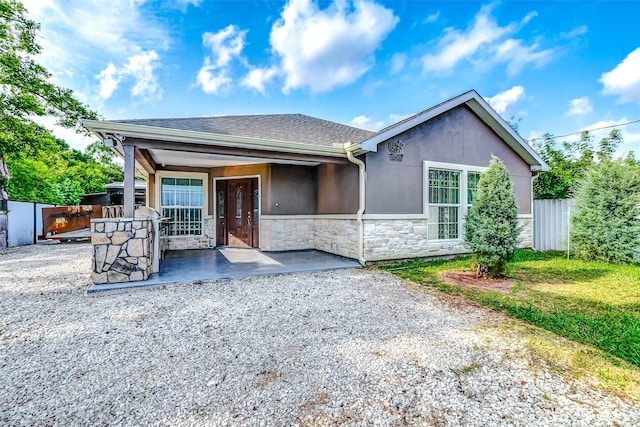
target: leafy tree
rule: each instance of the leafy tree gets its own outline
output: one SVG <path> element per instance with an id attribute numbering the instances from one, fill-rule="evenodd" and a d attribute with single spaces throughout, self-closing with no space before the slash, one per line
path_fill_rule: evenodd
<path id="1" fill-rule="evenodd" d="M 575 201 L 575 213 L 572 220 L 571 239 L 578 257 L 587 260 L 597 260 L 614 263 L 625 263 L 632 262 L 635 254 L 640 252 L 640 188 L 640 174 L 622 161 L 605 160 L 592 168 L 579 185 Z"/>
<path id="2" fill-rule="evenodd" d="M 70 205 L 79 203 L 81 198 L 84 193 L 77 182 L 69 178 L 65 178 L 60 181 L 54 184 L 52 189 L 53 197 L 59 204 L 66 205 Z"/>
<path id="3" fill-rule="evenodd" d="M 49 138 L 44 140 L 41 149 L 29 155 L 15 158 L 8 157 L 9 171 L 13 178 L 8 182 L 7 189 L 12 199 L 44 203 L 61 204 L 75 204 L 79 202 L 83 194 L 103 192 L 105 183 L 123 180 L 123 172 L 120 166 L 113 163 L 111 154 L 103 154 L 96 156 L 90 145 L 84 153 L 77 150 L 73 150 L 62 140 Z"/>
<path id="4" fill-rule="evenodd" d="M 1 89 L 0 94 L 0 200 L 8 200 L 6 187 L 11 177 L 7 165 L 7 158 L 17 159 L 41 148 L 51 136 L 49 131 L 34 121 L 33 116 L 57 116 L 58 124 L 82 132 L 86 132 L 81 123 L 82 118 L 97 118 L 96 113 L 74 98 L 72 91 L 50 83 L 51 73 L 34 61 L 33 57 L 42 51 L 36 40 L 39 24 L 29 19 L 26 10 L 22 4 L 14 0 L 0 0 L 0 85 Z"/>
<path id="5" fill-rule="evenodd" d="M 623 141 L 619 129 L 613 129 L 608 135 L 600 140 L 596 149 L 594 149 L 592 136 L 588 131 L 582 132 L 579 140 L 571 142 L 564 141 L 558 147 L 553 136 L 548 133 L 543 136 L 542 141 L 534 143 L 534 147 L 551 169 L 545 172 L 541 172 L 534 181 L 534 199 L 564 199 L 573 197 L 578 184 L 589 169 L 597 163 L 613 159 L 613 155 Z M 626 155 L 627 162 L 636 163 L 632 152 Z"/>
<path id="6" fill-rule="evenodd" d="M 475 254 L 474 260 L 478 277 L 485 275 L 492 277 L 499 277 L 504 275 L 505 264 L 513 255 L 516 249 L 520 231 L 517 225 L 517 206 L 512 182 L 502 161 L 498 157 L 493 157 L 487 170 L 481 174 L 476 194 L 465 220 L 465 243 Z"/>

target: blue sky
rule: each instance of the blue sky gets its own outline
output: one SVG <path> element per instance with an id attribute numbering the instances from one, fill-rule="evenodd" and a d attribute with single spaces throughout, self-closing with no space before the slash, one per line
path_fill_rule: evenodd
<path id="1" fill-rule="evenodd" d="M 24 0 L 31 17 L 42 24 L 40 41 L 44 53 L 37 59 L 52 72 L 57 83 L 74 90 L 79 97 L 107 119 L 202 116 L 236 114 L 301 113 L 376 130 L 468 90 L 476 89 L 504 118 L 520 118 L 520 133 L 526 138 L 540 137 L 545 131 L 558 135 L 640 119 L 640 36 L 637 30 L 640 2 L 568 2 L 467 2 L 343 0 L 317 2 L 309 0 L 273 1 L 151 0 Z M 619 152 L 634 150 L 640 155 L 640 123 L 621 127 L 625 142 Z M 88 142 L 64 130 L 54 131 L 78 149 Z"/>

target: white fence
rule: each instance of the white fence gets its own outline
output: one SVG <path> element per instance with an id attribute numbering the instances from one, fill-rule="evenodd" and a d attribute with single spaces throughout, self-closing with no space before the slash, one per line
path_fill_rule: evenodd
<path id="1" fill-rule="evenodd" d="M 53 207 L 54 205 L 26 202 L 8 201 L 8 222 L 7 226 L 8 232 L 8 247 L 28 245 L 35 243 L 38 235 L 42 235 L 43 231 L 42 207 Z"/>
<path id="2" fill-rule="evenodd" d="M 547 199 L 543 200 L 534 200 L 534 248 L 539 251 L 556 250 L 566 250 L 569 244 L 570 220 L 570 216 L 572 212 L 573 203 L 572 199 Z"/>

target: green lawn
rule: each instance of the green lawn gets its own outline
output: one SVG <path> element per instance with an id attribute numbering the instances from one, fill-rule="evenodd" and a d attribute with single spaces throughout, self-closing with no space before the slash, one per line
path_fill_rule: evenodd
<path id="1" fill-rule="evenodd" d="M 508 276 L 516 281 L 510 293 L 472 289 L 449 285 L 439 281 L 439 273 L 450 270 L 469 270 L 471 262 L 469 256 L 450 261 L 415 261 L 378 267 L 415 282 L 432 286 L 450 294 L 463 296 L 480 304 L 551 331 L 575 341 L 591 345 L 640 367 L 640 266 L 611 265 L 604 263 L 567 260 L 565 254 L 558 252 L 542 253 L 524 250 L 518 252 L 508 266 Z"/>

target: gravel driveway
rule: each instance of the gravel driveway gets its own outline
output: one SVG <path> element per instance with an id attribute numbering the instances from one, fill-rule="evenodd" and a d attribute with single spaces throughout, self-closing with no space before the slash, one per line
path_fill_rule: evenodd
<path id="1" fill-rule="evenodd" d="M 553 372 L 531 372 L 506 343 L 482 331 L 482 325 L 500 318 L 474 307 L 452 307 L 429 292 L 407 288 L 400 280 L 384 273 L 359 269 L 273 276 L 166 287 L 95 296 L 84 294 L 89 284 L 89 244 L 19 247 L 0 253 L 0 425 L 151 425 L 305 425 L 366 424 L 389 425 L 637 425 L 640 421 L 640 409 L 576 383 L 569 384 Z"/>

